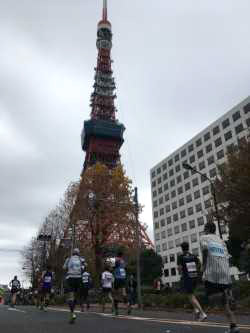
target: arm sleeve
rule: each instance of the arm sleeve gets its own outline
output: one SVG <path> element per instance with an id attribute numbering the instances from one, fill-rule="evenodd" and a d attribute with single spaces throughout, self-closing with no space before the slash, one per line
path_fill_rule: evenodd
<path id="1" fill-rule="evenodd" d="M 208 242 L 206 238 L 205 237 L 201 237 L 200 240 L 201 249 L 204 250 L 206 250 L 208 247 Z"/>
<path id="2" fill-rule="evenodd" d="M 70 258 L 67 258 L 63 266 L 63 269 L 66 270 L 67 270 L 69 259 Z"/>

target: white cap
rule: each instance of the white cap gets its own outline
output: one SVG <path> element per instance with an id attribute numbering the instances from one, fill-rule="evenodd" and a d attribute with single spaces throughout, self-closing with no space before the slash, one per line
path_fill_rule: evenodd
<path id="1" fill-rule="evenodd" d="M 80 254 L 80 250 L 77 248 L 76 247 L 73 251 L 73 254 L 78 255 Z"/>

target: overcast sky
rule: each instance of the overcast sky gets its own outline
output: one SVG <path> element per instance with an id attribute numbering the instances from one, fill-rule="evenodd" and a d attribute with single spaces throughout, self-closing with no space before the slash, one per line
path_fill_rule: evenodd
<path id="1" fill-rule="evenodd" d="M 0 173 L 1 177 L 0 208 L 0 283 L 7 283 L 20 269 L 20 257 L 16 251 L 29 242 L 50 209 L 55 207 L 70 181 L 78 180 L 84 159 L 80 144 L 80 134 L 84 120 L 89 118 L 89 101 L 92 88 L 97 51 L 95 46 L 96 38 L 96 26 L 101 14 L 102 0 L 0 0 Z M 126 125 L 125 142 L 121 150 L 123 162 L 128 174 L 138 188 L 140 202 L 146 206 L 141 218 L 149 225 L 149 232 L 152 233 L 151 199 L 149 169 L 236 104 L 249 95 L 250 71 L 250 39 L 249 0 L 125 0 L 109 0 L 109 17 L 112 23 L 114 36 L 112 56 L 114 60 L 113 68 L 117 86 L 118 119 Z"/>

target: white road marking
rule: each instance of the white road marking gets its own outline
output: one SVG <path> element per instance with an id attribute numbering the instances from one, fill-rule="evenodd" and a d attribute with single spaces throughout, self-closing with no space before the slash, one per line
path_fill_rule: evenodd
<path id="1" fill-rule="evenodd" d="M 19 309 L 13 308 L 8 308 L 9 311 L 14 311 L 24 313 L 25 313 L 27 312 Z"/>
<path id="2" fill-rule="evenodd" d="M 93 311 L 87 312 L 75 311 L 76 313 L 85 314 L 95 314 L 104 317 L 132 320 L 144 321 L 160 323 L 167 324 L 188 325 L 190 326 L 209 327 L 228 328 L 228 324 L 224 323 L 214 322 L 201 322 L 184 320 L 172 319 L 152 318 L 144 317 L 132 316 L 128 316 L 120 315 L 116 316 L 112 314 L 109 314 L 97 312 L 91 312 Z M 56 308 L 49 308 L 49 310 L 65 312 L 69 312 L 70 311 L 66 309 Z M 246 330 L 250 330 L 250 325 L 238 325 L 239 328 L 242 329 Z"/>

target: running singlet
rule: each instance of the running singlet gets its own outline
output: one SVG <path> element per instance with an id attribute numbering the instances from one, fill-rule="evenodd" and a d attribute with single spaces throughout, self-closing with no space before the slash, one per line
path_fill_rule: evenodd
<path id="1" fill-rule="evenodd" d="M 123 259 L 117 258 L 116 260 L 114 273 L 115 279 L 120 280 L 125 280 L 126 278 L 126 276 L 125 263 Z"/>
<path id="2" fill-rule="evenodd" d="M 183 254 L 178 257 L 178 262 L 177 260 L 178 265 L 182 267 L 183 275 L 183 277 L 193 278 L 197 278 L 198 276 L 198 267 L 199 259 L 194 255 L 188 252 L 188 253 Z"/>
<path id="3" fill-rule="evenodd" d="M 64 269 L 67 269 L 67 274 L 66 278 L 81 278 L 82 276 L 82 271 L 84 267 L 85 261 L 84 259 L 76 255 L 74 255 L 67 259 L 64 265 Z"/>
<path id="4" fill-rule="evenodd" d="M 113 278 L 113 274 L 108 271 L 106 271 L 102 273 L 102 286 L 103 288 L 107 288 L 111 289 L 112 288 Z"/>
<path id="5" fill-rule="evenodd" d="M 17 289 L 21 288 L 20 287 L 20 283 L 19 280 L 12 280 L 11 283 L 11 287 Z"/>
<path id="6" fill-rule="evenodd" d="M 231 278 L 229 262 L 229 256 L 227 248 L 223 240 L 220 239 L 217 235 L 213 234 L 209 234 L 201 237 L 200 241 L 202 250 L 206 249 L 208 254 L 207 257 L 207 261 L 206 268 L 204 274 L 204 279 L 212 283 L 221 284 L 231 284 Z"/>

